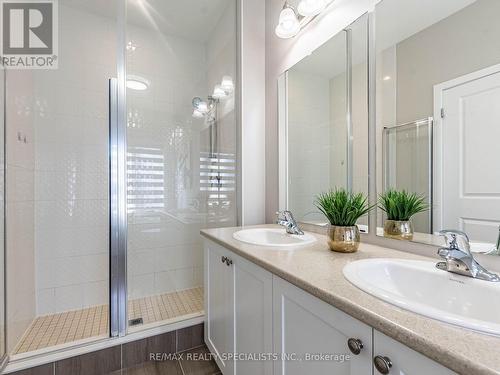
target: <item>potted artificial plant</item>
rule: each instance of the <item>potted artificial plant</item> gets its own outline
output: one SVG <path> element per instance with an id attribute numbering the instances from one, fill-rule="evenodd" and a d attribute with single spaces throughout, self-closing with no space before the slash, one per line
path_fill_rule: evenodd
<path id="1" fill-rule="evenodd" d="M 355 193 L 349 192 L 344 189 L 336 189 L 325 193 L 319 194 L 316 198 L 315 205 L 326 217 L 330 224 L 328 228 L 328 243 L 331 250 L 336 252 L 349 253 L 357 251 L 360 241 L 360 233 L 356 223 L 359 218 L 365 215 L 373 208 L 368 205 L 367 197 L 361 193 Z"/>
<path id="2" fill-rule="evenodd" d="M 413 240 L 413 232 L 412 217 L 418 213 L 426 211 L 429 207 L 425 201 L 425 197 L 414 193 L 410 193 L 404 190 L 400 191 L 394 190 L 389 190 L 379 196 L 379 208 L 385 212 L 387 217 L 384 224 L 384 236 L 386 237 L 405 240 Z"/>

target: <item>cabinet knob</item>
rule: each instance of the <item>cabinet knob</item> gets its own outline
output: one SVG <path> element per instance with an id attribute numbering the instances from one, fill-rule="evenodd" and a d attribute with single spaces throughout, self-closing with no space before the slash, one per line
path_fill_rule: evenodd
<path id="1" fill-rule="evenodd" d="M 380 374 L 389 374 L 392 363 L 389 357 L 383 356 L 378 355 L 374 357 L 373 362 L 375 367 Z"/>
<path id="2" fill-rule="evenodd" d="M 229 266 L 233 264 L 233 261 L 231 259 L 227 258 L 226 259 L 226 265 Z"/>
<path id="3" fill-rule="evenodd" d="M 229 259 L 225 256 L 222 256 L 221 259 L 222 263 L 227 263 L 227 259 Z"/>
<path id="4" fill-rule="evenodd" d="M 349 349 L 353 355 L 358 355 L 360 354 L 362 349 L 363 349 L 363 344 L 361 340 L 359 339 L 353 338 L 349 338 L 347 342 Z"/>

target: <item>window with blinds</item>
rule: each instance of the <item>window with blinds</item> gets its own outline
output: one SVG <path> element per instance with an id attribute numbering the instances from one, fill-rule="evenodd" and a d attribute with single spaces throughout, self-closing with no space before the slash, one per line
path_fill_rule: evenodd
<path id="1" fill-rule="evenodd" d="M 162 150 L 158 148 L 138 147 L 129 147 L 127 154 L 127 208 L 129 213 L 133 213 L 139 211 L 163 211 L 165 207 L 165 179 L 164 172 L 165 168 L 164 161 L 164 156 Z"/>
<path id="2" fill-rule="evenodd" d="M 202 152 L 200 156 L 200 191 L 208 193 L 207 203 L 209 207 L 229 207 L 234 198 L 236 183 L 236 159 L 235 154 L 227 153 L 218 153 L 211 155 L 207 152 Z"/>

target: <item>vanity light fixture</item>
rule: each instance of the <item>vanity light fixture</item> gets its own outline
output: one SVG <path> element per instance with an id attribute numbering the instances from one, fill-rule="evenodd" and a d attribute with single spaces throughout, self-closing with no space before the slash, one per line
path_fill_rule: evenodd
<path id="1" fill-rule="evenodd" d="M 290 4 L 290 0 L 286 0 L 280 13 L 278 24 L 275 29 L 275 34 L 279 37 L 284 39 L 291 38 L 297 35 L 300 31 L 303 28 L 330 5 L 335 0 L 300 0 L 296 9 Z"/>
<path id="2" fill-rule="evenodd" d="M 200 101 L 198 104 L 196 109 L 201 113 L 204 114 L 208 112 L 208 106 L 207 102 L 203 101 Z"/>
<path id="3" fill-rule="evenodd" d="M 234 84 L 231 76 L 225 75 L 222 79 L 221 84 L 219 84 L 215 85 L 213 92 L 212 97 L 216 99 L 221 99 L 225 98 L 231 94 L 234 90 Z"/>
<path id="4" fill-rule="evenodd" d="M 276 26 L 275 31 L 276 35 L 281 38 L 289 38 L 293 37 L 299 33 L 300 29 L 300 24 L 296 13 L 294 9 L 285 1 L 285 5 L 280 13 L 278 25 Z"/>
<path id="5" fill-rule="evenodd" d="M 231 76 L 223 76 L 220 87 L 229 95 L 234 91 L 234 84 Z"/>
<path id="6" fill-rule="evenodd" d="M 217 99 L 221 99 L 227 96 L 227 94 L 219 84 L 215 86 L 214 89 L 212 96 L 213 98 Z"/>
<path id="7" fill-rule="evenodd" d="M 326 1 L 324 0 L 301 0 L 297 8 L 299 14 L 305 17 L 310 17 L 315 16 L 322 12 L 325 9 L 326 5 Z"/>

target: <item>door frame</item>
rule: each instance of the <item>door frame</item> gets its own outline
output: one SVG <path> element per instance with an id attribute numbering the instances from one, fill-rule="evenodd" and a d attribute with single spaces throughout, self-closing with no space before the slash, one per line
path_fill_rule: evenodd
<path id="1" fill-rule="evenodd" d="M 444 116 L 446 116 L 446 112 L 443 108 L 443 99 L 445 91 L 456 87 L 500 72 L 500 64 L 496 64 L 491 66 L 438 84 L 434 85 L 434 101 L 433 114 L 434 118 L 433 137 L 434 141 L 433 152 L 434 156 L 433 167 L 433 195 L 434 199 L 432 208 L 433 214 L 433 225 L 432 232 L 436 232 L 436 228 L 443 228 L 443 207 L 444 195 L 443 188 L 444 184 L 443 179 L 444 162 L 443 153 L 443 125 L 442 108 L 444 111 Z"/>

